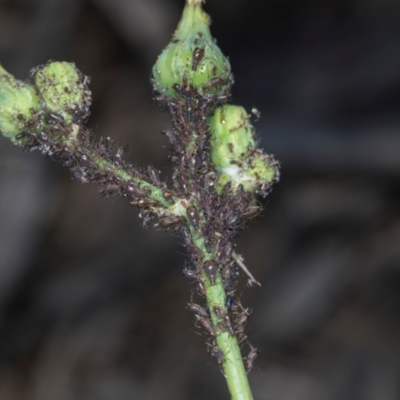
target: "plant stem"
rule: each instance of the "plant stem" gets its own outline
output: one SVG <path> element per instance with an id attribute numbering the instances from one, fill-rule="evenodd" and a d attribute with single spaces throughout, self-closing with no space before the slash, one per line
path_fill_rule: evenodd
<path id="1" fill-rule="evenodd" d="M 219 268 L 218 270 L 214 286 L 209 280 L 203 269 L 202 276 L 204 280 L 206 301 L 208 306 L 215 335 L 215 340 L 219 350 L 222 354 L 222 367 L 224 374 L 232 400 L 253 400 L 252 394 L 241 354 L 237 336 L 231 334 L 227 331 L 223 332 L 218 324 L 223 321 L 215 312 L 214 308 L 218 307 L 221 312 L 222 316 L 229 316 L 226 304 L 226 293 Z M 213 255 L 206 250 L 204 237 L 199 234 L 193 225 L 187 220 L 191 237 L 194 245 L 202 252 L 202 263 L 212 259 Z"/>
<path id="2" fill-rule="evenodd" d="M 167 191 L 154 185 L 145 179 L 143 175 L 137 169 L 123 163 L 123 160 L 114 161 L 110 160 L 110 155 L 106 156 L 99 154 L 94 143 L 89 143 L 89 133 L 86 129 L 74 124 L 57 128 L 51 128 L 46 124 L 43 132 L 33 133 L 26 136 L 18 137 L 12 140 L 14 144 L 34 150 L 38 150 L 63 163 L 63 154 L 67 154 L 70 164 L 64 165 L 72 171 L 79 169 L 86 169 L 87 171 L 80 180 L 84 183 L 97 183 L 101 189 L 101 175 L 107 176 L 107 182 L 117 181 L 120 186 L 127 189 L 119 192 L 130 200 L 135 199 L 135 192 L 139 191 L 144 193 L 146 198 L 155 200 L 159 205 L 151 207 L 156 211 L 161 212 L 160 208 L 168 209 L 172 205 L 166 198 L 169 194 L 172 203 L 178 201 Z M 32 146 L 32 144 L 26 144 L 33 139 L 44 142 L 40 145 Z M 133 190 L 131 197 L 126 194 Z M 51 151 L 47 141 L 51 141 Z M 118 158 L 115 154 L 113 159 L 117 160 Z M 45 136 L 47 140 L 43 139 Z"/>

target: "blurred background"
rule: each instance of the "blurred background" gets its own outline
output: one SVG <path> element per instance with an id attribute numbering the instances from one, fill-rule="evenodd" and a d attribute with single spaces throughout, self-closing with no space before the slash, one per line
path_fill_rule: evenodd
<path id="1" fill-rule="evenodd" d="M 212 31 L 223 51 L 230 57 L 235 77 L 233 102 L 261 110 L 262 117 L 255 125 L 265 149 L 282 162 L 282 180 L 263 203 L 266 210 L 239 239 L 238 247 L 262 287 L 249 289 L 242 285 L 237 290 L 244 305 L 254 309 L 248 328 L 251 342 L 262 350 L 250 379 L 256 400 L 400 400 L 400 4 L 398 0 L 231 0 L 227 2 L 208 0 L 205 9 L 213 18 Z M 185 256 L 178 238 L 152 228 L 143 230 L 134 210 L 120 198 L 100 199 L 94 187 L 78 184 L 56 164 L 34 153 L 25 153 L 4 139 L 0 140 L 0 400 L 198 400 L 209 399 L 229 400 L 224 380 L 184 307 L 194 289 L 181 274 Z M 25 78 L 31 68 L 50 59 L 74 61 L 80 70 L 91 77 L 94 100 L 90 125 L 97 136 L 109 136 L 130 147 L 130 157 L 139 165 L 155 164 L 165 176 L 168 172 L 168 144 L 159 131 L 168 127 L 168 117 L 152 105 L 149 78 L 151 65 L 170 38 L 180 16 L 184 0 L 0 0 L 0 61 L 16 78 Z"/>

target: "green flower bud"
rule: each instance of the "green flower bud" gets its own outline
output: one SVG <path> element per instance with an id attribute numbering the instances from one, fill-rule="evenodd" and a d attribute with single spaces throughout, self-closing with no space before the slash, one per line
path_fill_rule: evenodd
<path id="1" fill-rule="evenodd" d="M 225 95 L 229 89 L 232 82 L 230 64 L 214 41 L 209 30 L 210 20 L 209 16 L 202 10 L 200 1 L 195 4 L 186 4 L 181 20 L 170 43 L 162 52 L 153 68 L 153 81 L 154 89 L 163 95 L 170 97 L 178 97 L 179 87 L 191 86 L 202 94 Z"/>
<path id="2" fill-rule="evenodd" d="M 89 114 L 89 107 L 91 104 L 91 93 L 88 88 L 89 78 L 85 76 L 77 69 L 73 63 L 63 62 L 49 62 L 48 64 L 34 69 L 31 74 L 49 112 L 61 116 L 67 124 L 77 121 L 86 119 Z"/>
<path id="3" fill-rule="evenodd" d="M 14 138 L 19 134 L 39 124 L 40 126 L 40 119 L 41 101 L 36 89 L 33 85 L 27 83 L 16 79 L 10 74 L 0 65 L 0 131 L 5 137 Z"/>
<path id="4" fill-rule="evenodd" d="M 255 142 L 253 132 L 253 128 L 250 122 L 248 114 L 243 107 L 228 104 L 216 108 L 213 115 L 209 119 L 209 123 L 211 130 L 211 158 L 214 164 L 218 168 L 226 168 L 236 164 L 242 160 L 246 159 L 246 155 L 255 148 Z"/>
<path id="5" fill-rule="evenodd" d="M 236 192 L 240 184 L 244 191 L 256 193 L 265 194 L 274 181 L 278 180 L 278 164 L 271 156 L 264 154 L 261 150 L 256 148 L 256 142 L 254 136 L 254 129 L 250 122 L 249 116 L 242 107 L 233 105 L 225 105 L 215 109 L 214 113 L 209 119 L 209 123 L 211 131 L 211 159 L 216 169 L 219 173 L 216 187 L 217 191 L 221 191 L 230 182 L 232 190 Z"/>

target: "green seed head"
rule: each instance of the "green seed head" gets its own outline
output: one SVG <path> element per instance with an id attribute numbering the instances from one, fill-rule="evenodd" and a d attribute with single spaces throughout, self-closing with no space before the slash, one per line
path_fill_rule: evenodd
<path id="1" fill-rule="evenodd" d="M 241 184 L 245 192 L 265 194 L 269 188 L 278 178 L 278 165 L 275 161 L 272 156 L 264 154 L 261 150 L 256 148 L 256 142 L 254 136 L 254 130 L 250 122 L 249 116 L 242 107 L 233 105 L 225 105 L 215 109 L 214 114 L 209 119 L 209 123 L 211 131 L 211 159 L 215 167 L 219 174 L 216 186 L 217 191 L 221 191 L 230 182 L 232 190 L 235 193 Z"/>
<path id="2" fill-rule="evenodd" d="M 85 76 L 77 69 L 73 63 L 63 62 L 51 62 L 43 66 L 34 69 L 31 73 L 38 89 L 41 94 L 47 109 L 50 113 L 54 113 L 62 117 L 67 125 L 74 121 L 85 120 L 89 114 L 89 107 L 91 104 L 91 93 L 88 88 L 89 78 Z"/>
<path id="3" fill-rule="evenodd" d="M 25 82 L 17 80 L 0 65 L 0 131 L 5 137 L 14 138 L 19 134 L 34 127 L 40 125 L 40 118 L 41 102 L 37 92 L 34 86 Z"/>
<path id="4" fill-rule="evenodd" d="M 161 94 L 170 97 L 177 97 L 179 87 L 191 86 L 202 94 L 223 95 L 228 92 L 232 82 L 230 64 L 214 41 L 209 30 L 210 20 L 209 16 L 203 11 L 199 2 L 195 4 L 186 4 L 181 20 L 170 43 L 162 52 L 153 68 L 153 78 L 154 89 Z"/>

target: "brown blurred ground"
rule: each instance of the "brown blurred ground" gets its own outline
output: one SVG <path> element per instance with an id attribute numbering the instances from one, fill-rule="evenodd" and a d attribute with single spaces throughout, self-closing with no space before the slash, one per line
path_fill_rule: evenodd
<path id="1" fill-rule="evenodd" d="M 262 118 L 255 126 L 265 148 L 282 161 L 282 181 L 266 201 L 264 214 L 240 237 L 239 246 L 249 267 L 263 284 L 262 289 L 238 289 L 244 304 L 255 309 L 249 326 L 252 342 L 262 349 L 257 370 L 250 375 L 256 400 L 399 400 L 400 346 L 400 3 L 396 0 L 321 1 L 275 0 L 265 2 L 238 0 L 227 2 L 208 1 L 205 7 L 213 19 L 213 33 L 231 61 L 235 74 L 234 101 L 261 110 Z M 94 188 L 77 183 L 57 165 L 34 154 L 23 153 L 3 139 L 0 144 L 0 400 L 177 400 L 228 399 L 223 380 L 184 309 L 193 289 L 180 274 L 185 259 L 178 239 L 154 229 L 142 230 L 133 210 L 120 199 L 100 199 Z M 0 4 L 0 61 L 19 78 L 26 77 L 30 68 L 51 59 L 73 60 L 84 73 L 91 76 L 94 102 L 90 124 L 96 135 L 111 136 L 131 148 L 131 159 L 141 165 L 154 164 L 168 176 L 167 143 L 159 132 L 168 126 L 167 116 L 152 106 L 148 72 L 157 55 L 169 39 L 178 20 L 183 1 L 163 0 L 3 0 Z"/>

